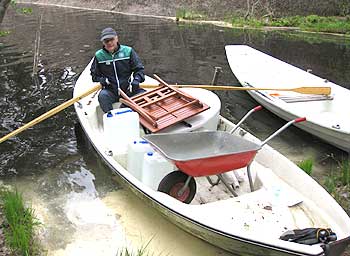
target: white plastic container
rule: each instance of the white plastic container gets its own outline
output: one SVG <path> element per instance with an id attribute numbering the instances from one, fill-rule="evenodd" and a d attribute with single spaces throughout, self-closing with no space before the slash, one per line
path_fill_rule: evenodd
<path id="1" fill-rule="evenodd" d="M 155 152 L 149 152 L 144 154 L 144 157 L 142 169 L 142 182 L 154 190 L 158 189 L 159 184 L 164 177 L 171 172 L 174 171 L 174 165 L 168 161 L 162 156 L 159 153 Z"/>
<path id="2" fill-rule="evenodd" d="M 138 179 L 141 181 L 142 175 L 142 168 L 143 164 L 144 154 L 148 152 L 153 152 L 153 149 L 148 142 L 140 138 L 139 138 L 128 145 L 127 170 L 132 174 Z"/>
<path id="3" fill-rule="evenodd" d="M 140 136 L 139 125 L 139 116 L 137 112 L 133 112 L 130 108 L 121 108 L 119 109 L 114 109 L 109 113 L 104 114 L 103 118 L 104 134 L 107 148 L 113 152 L 113 154 L 121 154 L 126 153 L 128 144 L 130 143 Z"/>

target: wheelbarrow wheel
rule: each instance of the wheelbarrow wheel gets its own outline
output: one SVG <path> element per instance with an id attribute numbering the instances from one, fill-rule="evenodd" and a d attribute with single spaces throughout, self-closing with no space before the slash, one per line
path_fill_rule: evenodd
<path id="1" fill-rule="evenodd" d="M 158 189 L 158 191 L 163 192 L 171 196 L 184 203 L 185 203 L 189 204 L 193 199 L 196 193 L 196 184 L 195 180 L 192 176 L 186 189 L 180 195 L 179 193 L 185 184 L 186 181 L 189 176 L 186 174 L 180 171 L 174 171 L 165 176 L 160 183 Z"/>

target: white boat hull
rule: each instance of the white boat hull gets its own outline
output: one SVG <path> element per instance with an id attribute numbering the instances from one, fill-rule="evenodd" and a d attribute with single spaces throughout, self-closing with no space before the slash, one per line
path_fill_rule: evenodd
<path id="1" fill-rule="evenodd" d="M 262 105 L 273 113 L 287 121 L 302 116 L 306 117 L 308 121 L 296 125 L 297 127 L 347 152 L 350 152 L 350 124 L 349 120 L 350 112 L 350 91 L 335 84 L 327 81 L 309 73 L 247 46 L 241 45 L 229 45 L 225 47 L 228 61 L 232 71 L 242 85 L 246 87 L 251 86 L 259 88 L 289 88 L 305 86 L 330 86 L 332 90 L 332 94 L 333 100 L 313 101 L 287 103 L 274 96 L 274 93 L 285 95 L 292 98 L 298 96 L 296 93 L 281 92 L 275 91 L 247 91 L 251 96 Z"/>

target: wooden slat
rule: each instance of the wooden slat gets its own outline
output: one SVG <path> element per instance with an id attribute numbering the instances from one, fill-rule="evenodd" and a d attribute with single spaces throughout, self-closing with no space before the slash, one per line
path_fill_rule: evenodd
<path id="1" fill-rule="evenodd" d="M 156 132 L 168 127 L 173 124 L 180 122 L 185 119 L 195 115 L 210 108 L 206 105 L 201 103 L 199 100 L 192 97 L 179 90 L 173 88 L 162 81 L 162 85 L 155 89 L 133 97 L 129 98 L 124 92 L 120 92 L 123 99 L 119 100 L 129 106 L 140 114 L 140 121 L 142 125 L 152 132 Z"/>
<path id="2" fill-rule="evenodd" d="M 157 120 L 164 116 L 168 114 L 170 114 L 174 113 L 174 112 L 179 110 L 183 108 L 185 108 L 191 105 L 193 105 L 197 103 L 196 101 L 193 101 L 189 102 L 184 105 L 178 106 L 176 107 L 172 110 L 168 110 L 166 114 L 164 114 L 159 117 L 158 118 Z"/>
<path id="3" fill-rule="evenodd" d="M 173 96 L 179 93 L 176 92 L 172 92 L 168 94 L 163 96 L 159 96 L 161 97 L 154 100 L 153 99 L 150 101 L 139 106 L 143 108 L 155 103 L 159 102 L 160 101 Z"/>

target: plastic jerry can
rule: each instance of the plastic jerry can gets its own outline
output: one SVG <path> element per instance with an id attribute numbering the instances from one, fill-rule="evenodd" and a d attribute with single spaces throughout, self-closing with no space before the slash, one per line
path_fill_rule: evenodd
<path id="1" fill-rule="evenodd" d="M 163 156 L 156 152 L 148 152 L 144 154 L 144 158 L 142 168 L 142 181 L 144 184 L 157 191 L 158 189 L 159 184 L 164 177 L 171 172 L 174 171 L 174 165 L 165 159 Z"/>
<path id="2" fill-rule="evenodd" d="M 112 150 L 113 154 L 119 154 L 126 153 L 128 144 L 133 141 L 140 136 L 139 133 L 139 117 L 138 113 L 133 111 L 129 108 L 122 108 L 118 109 L 114 109 L 107 113 L 103 115 L 104 138 L 108 149 Z"/>
<path id="3" fill-rule="evenodd" d="M 153 152 L 153 149 L 148 142 L 140 138 L 139 138 L 128 145 L 127 169 L 127 170 L 139 180 L 141 181 L 142 175 L 142 168 L 144 156 L 145 153 L 149 152 Z"/>

